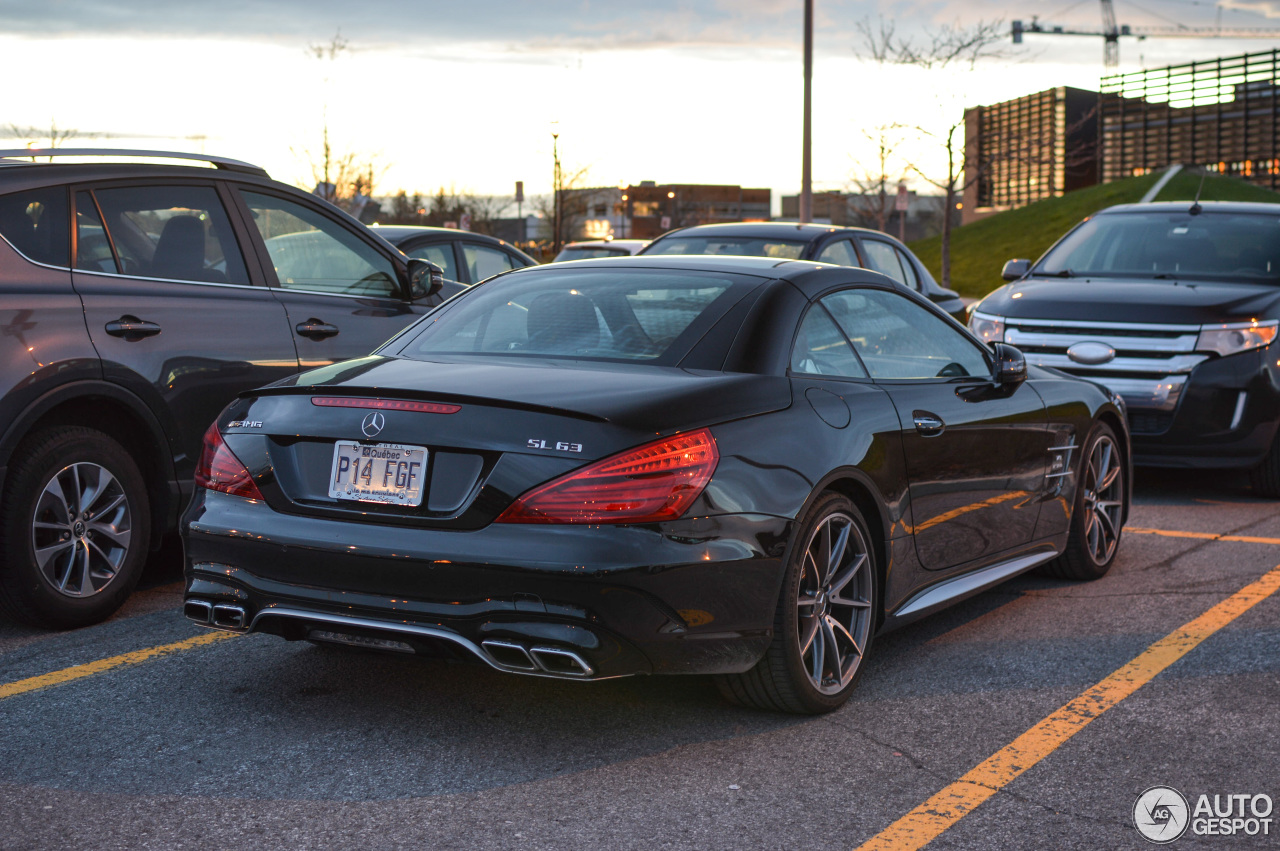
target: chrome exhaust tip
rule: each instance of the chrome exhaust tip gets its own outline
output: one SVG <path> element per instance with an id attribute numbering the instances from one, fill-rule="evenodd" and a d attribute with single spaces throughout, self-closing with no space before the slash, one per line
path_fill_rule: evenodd
<path id="1" fill-rule="evenodd" d="M 214 626 L 230 629 L 244 629 L 246 624 L 246 613 L 242 607 L 228 604 L 217 604 L 212 607 L 211 621 Z"/>
<path id="2" fill-rule="evenodd" d="M 481 642 L 481 646 L 489 656 L 492 661 L 502 668 L 513 671 L 532 672 L 538 671 L 539 667 L 530 656 L 528 651 L 521 645 L 516 643 L 496 640 L 486 640 Z"/>
<path id="3" fill-rule="evenodd" d="M 591 677 L 595 671 L 577 653 L 564 649 L 548 647 L 532 647 L 529 653 L 542 671 L 551 675 L 567 677 Z"/>
<path id="4" fill-rule="evenodd" d="M 195 622 L 204 625 L 210 624 L 213 608 L 212 604 L 203 600 L 191 599 L 184 602 L 183 611 L 186 617 Z"/>

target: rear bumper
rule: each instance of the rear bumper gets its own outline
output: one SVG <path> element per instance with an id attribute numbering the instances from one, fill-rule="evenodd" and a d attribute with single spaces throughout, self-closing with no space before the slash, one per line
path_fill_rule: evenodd
<path id="1" fill-rule="evenodd" d="M 477 659 L 503 671 L 587 679 L 646 673 L 727 673 L 748 670 L 769 646 L 791 520 L 763 515 L 729 515 L 645 526 L 555 526 L 494 524 L 475 531 L 429 530 L 283 514 L 258 501 L 198 490 L 183 518 L 188 613 L 195 621 L 220 628 L 276 634 L 291 640 L 337 636 L 347 643 Z"/>

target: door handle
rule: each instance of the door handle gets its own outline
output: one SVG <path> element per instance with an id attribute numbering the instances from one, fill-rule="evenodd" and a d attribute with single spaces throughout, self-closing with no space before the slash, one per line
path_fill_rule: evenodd
<path id="1" fill-rule="evenodd" d="M 295 330 L 299 335 L 316 340 L 320 340 L 335 336 L 339 333 L 339 327 L 324 322 L 317 318 L 313 317 L 295 326 Z"/>
<path id="2" fill-rule="evenodd" d="M 161 333 L 161 328 L 158 324 L 140 319 L 132 315 L 123 315 L 118 319 L 107 323 L 104 327 L 107 334 L 131 340 L 135 340 Z"/>
<path id="3" fill-rule="evenodd" d="M 922 436 L 935 436 L 941 434 L 945 428 L 945 422 L 937 415 L 927 411 L 918 410 L 913 412 L 913 421 L 916 429 Z"/>

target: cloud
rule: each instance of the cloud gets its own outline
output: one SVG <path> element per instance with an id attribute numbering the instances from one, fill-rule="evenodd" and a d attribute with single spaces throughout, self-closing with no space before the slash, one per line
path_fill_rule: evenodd
<path id="1" fill-rule="evenodd" d="M 1220 4 L 1222 8 L 1228 10 L 1250 12 L 1261 15 L 1267 18 L 1280 18 L 1280 3 L 1275 0 L 1223 0 Z"/>

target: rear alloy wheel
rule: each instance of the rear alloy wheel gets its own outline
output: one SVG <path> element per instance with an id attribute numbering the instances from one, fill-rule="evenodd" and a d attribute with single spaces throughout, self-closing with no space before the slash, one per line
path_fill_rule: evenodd
<path id="1" fill-rule="evenodd" d="M 877 573 L 867 527 L 856 507 L 846 498 L 837 494 L 825 494 L 817 501 L 801 525 L 789 562 L 776 614 L 774 641 L 757 666 L 743 674 L 722 676 L 716 679 L 722 693 L 733 702 L 768 710 L 814 714 L 832 711 L 846 702 L 859 677 L 874 636 Z"/>
<path id="2" fill-rule="evenodd" d="M 1084 459 L 1079 476 L 1070 533 L 1065 551 L 1057 558 L 1041 568 L 1042 573 L 1062 579 L 1089 580 L 1101 578 L 1110 569 L 1119 546 L 1128 495 L 1124 461 L 1114 431 L 1104 423 L 1097 423 L 1085 447 Z"/>
<path id="3" fill-rule="evenodd" d="M 32 436 L 14 455 L 22 460 L 12 469 L 1 517 L 5 564 L 0 576 L 0 603 L 16 618 L 43 626 L 74 627 L 94 623 L 112 614 L 124 601 L 139 579 L 149 544 L 149 505 L 144 481 L 135 462 L 118 443 L 99 431 L 78 427 L 56 427 Z"/>

